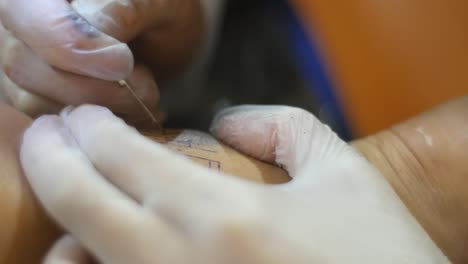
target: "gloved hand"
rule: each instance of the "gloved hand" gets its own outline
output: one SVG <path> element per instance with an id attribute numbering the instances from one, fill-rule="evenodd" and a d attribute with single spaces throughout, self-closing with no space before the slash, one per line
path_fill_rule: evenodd
<path id="1" fill-rule="evenodd" d="M 403 204 L 383 176 L 362 157 L 308 112 L 295 108 L 246 106 L 224 110 L 213 123 L 213 133 L 221 139 L 240 150 L 257 158 L 283 166 L 293 178 L 290 183 L 276 186 L 259 185 L 203 168 L 143 137 L 104 108 L 92 106 L 83 106 L 58 116 L 45 116 L 36 121 L 26 133 L 21 150 L 21 160 L 24 171 L 34 191 L 47 210 L 71 234 L 56 243 L 45 263 L 66 259 L 74 263 L 86 263 L 86 254 L 81 245 L 102 263 L 425 263 L 449 263 Z"/>
<path id="2" fill-rule="evenodd" d="M 127 79 L 138 95 L 151 109 L 155 109 L 159 100 L 159 94 L 152 73 L 156 73 L 160 79 L 183 70 L 190 62 L 198 47 L 201 36 L 203 21 L 198 1 L 173 1 L 81 0 L 43 0 L 37 1 L 15 0 L 0 0 L 0 17 L 3 28 L 0 24 L 0 88 L 12 105 L 34 116 L 42 113 L 53 112 L 65 105 L 76 105 L 87 103 L 103 105 L 126 117 L 144 115 L 140 107 L 126 89 L 119 86 L 115 81 Z M 132 43 L 132 51 L 126 43 Z M 137 63 L 134 67 L 134 55 Z"/>

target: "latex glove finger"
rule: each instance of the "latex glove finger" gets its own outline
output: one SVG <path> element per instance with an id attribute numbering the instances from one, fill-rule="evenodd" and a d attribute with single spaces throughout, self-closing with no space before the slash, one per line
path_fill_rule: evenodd
<path id="1" fill-rule="evenodd" d="M 246 105 L 226 109 L 222 111 L 215 117 L 211 129 L 212 133 L 228 144 L 243 152 L 268 162 L 274 162 L 286 168 L 291 176 L 295 177 L 304 166 L 314 164 L 322 168 L 327 162 L 336 164 L 344 160 L 341 156 L 351 150 L 329 127 L 323 124 L 311 114 L 302 109 L 283 106 L 256 106 Z"/>
<path id="2" fill-rule="evenodd" d="M 146 116 L 141 107 L 127 89 L 118 85 L 117 83 L 90 78 L 59 70 L 47 64 L 41 59 L 27 46 L 5 33 L 3 36 L 4 43 L 7 43 L 2 50 L 3 55 L 1 61 L 2 65 L 5 70 L 8 77 L 20 87 L 24 89 L 53 101 L 59 102 L 66 105 L 79 105 L 85 103 L 90 103 L 103 105 L 131 119 L 137 116 Z M 155 110 L 159 101 L 159 92 L 151 72 L 141 65 L 137 65 L 134 71 L 127 80 L 138 96 L 150 109 Z M 33 115 L 49 113 L 51 111 L 42 111 L 42 108 L 37 108 L 37 103 L 30 105 L 24 103 L 21 105 L 14 105 L 19 109 Z M 29 99 L 28 104 L 37 101 L 37 95 L 33 98 Z"/>
<path id="3" fill-rule="evenodd" d="M 173 0 L 158 1 L 136 0 L 131 1 L 127 0 L 74 0 L 72 3 L 73 8 L 81 15 L 87 19 L 90 23 L 102 31 L 122 41 L 127 42 L 133 39 L 146 29 L 158 27 L 162 27 L 178 14 L 185 11 L 182 7 L 191 5 L 185 1 Z"/>
<path id="4" fill-rule="evenodd" d="M 212 210 L 206 210 L 216 199 L 207 199 L 207 197 L 222 197 L 229 199 L 231 193 L 237 198 L 236 188 L 244 188 L 243 182 L 234 178 L 228 178 L 196 164 L 185 158 L 172 152 L 141 135 L 134 129 L 129 127 L 105 108 L 94 106 L 82 106 L 68 113 L 64 112 L 62 115 L 69 130 L 83 151 L 101 173 L 109 181 L 141 203 L 153 207 L 161 214 L 172 219 L 183 219 L 187 225 L 194 225 L 192 219 L 201 215 L 212 218 Z"/>
<path id="5" fill-rule="evenodd" d="M 43 263 L 44 264 L 92 264 L 93 262 L 92 258 L 88 254 L 86 250 L 82 247 L 78 241 L 69 235 L 65 235 L 55 243 L 52 248 L 48 253 Z"/>
<path id="6" fill-rule="evenodd" d="M 25 133 L 20 153 L 21 163 L 26 176 L 34 192 L 48 212 L 68 231 L 88 248 L 92 250 L 93 255 L 105 263 L 151 263 L 145 258 L 149 256 L 153 259 L 160 254 L 153 249 L 170 242 L 167 238 L 170 231 L 165 223 L 161 222 L 158 217 L 140 207 L 137 203 L 120 191 L 107 181 L 99 174 L 81 151 L 60 118 L 56 116 L 44 116 L 37 120 L 33 124 Z M 138 231 L 142 229 L 157 235 L 150 236 Z M 137 249 L 130 252 L 126 249 L 131 246 Z M 130 259 L 136 262 L 124 261 Z"/>
<path id="7" fill-rule="evenodd" d="M 124 79 L 133 71 L 133 56 L 127 45 L 100 31 L 90 24 L 86 20 L 73 10 L 68 1 L 64 0 L 38 0 L 34 1 L 20 0 L 0 0 L 0 19 L 3 24 L 14 36 L 23 41 L 37 54 L 49 64 L 60 69 L 104 80 L 119 80 Z"/>
<path id="8" fill-rule="evenodd" d="M 4 96 L 6 101 L 11 105 L 17 109 L 29 115 L 30 116 L 35 117 L 41 114 L 50 113 L 55 113 L 60 110 L 63 106 L 53 101 L 46 98 L 30 92 L 19 87 L 13 82 L 2 72 L 0 72 L 0 91 Z"/>

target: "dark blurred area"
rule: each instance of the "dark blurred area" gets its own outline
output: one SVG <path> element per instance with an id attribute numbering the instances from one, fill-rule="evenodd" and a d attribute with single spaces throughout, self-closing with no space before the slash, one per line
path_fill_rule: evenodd
<path id="1" fill-rule="evenodd" d="M 197 110 L 189 115 L 176 117 L 170 120 L 169 126 L 206 129 L 215 113 L 223 107 L 241 104 L 284 104 L 304 108 L 315 114 L 346 140 L 375 133 L 448 100 L 468 94 L 468 1 L 458 0 L 437 1 L 431 0 L 397 1 L 283 0 L 258 1 L 230 0 L 228 5 L 204 97 Z"/>
<path id="2" fill-rule="evenodd" d="M 214 114 L 219 110 L 227 106 L 243 104 L 283 104 L 301 107 L 315 113 L 318 109 L 316 101 L 300 75 L 291 52 L 288 39 L 288 13 L 284 10 L 285 5 L 279 1 L 257 1 L 240 0 L 236 1 L 229 1 L 227 9 L 222 25 L 221 33 L 211 69 L 203 101 L 199 106 L 198 113 L 175 119 L 169 120 L 168 127 L 187 127 L 206 130 L 210 123 Z"/>

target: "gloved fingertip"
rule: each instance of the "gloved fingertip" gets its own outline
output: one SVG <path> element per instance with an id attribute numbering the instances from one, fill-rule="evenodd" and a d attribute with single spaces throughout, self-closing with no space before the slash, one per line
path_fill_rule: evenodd
<path id="1" fill-rule="evenodd" d="M 103 122 L 110 119 L 117 119 L 112 112 L 108 109 L 104 107 L 95 105 L 83 105 L 76 108 L 69 112 L 64 112 L 63 117 L 67 125 L 71 129 L 80 128 L 78 129 L 83 130 L 87 127 L 91 127 L 95 125 Z"/>
<path id="2" fill-rule="evenodd" d="M 134 66 L 134 57 L 129 47 L 124 43 L 120 43 L 94 50 L 73 50 L 73 53 L 79 56 L 79 62 L 72 71 L 92 77 L 109 81 L 116 81 L 125 79 L 133 72 Z"/>
<path id="3" fill-rule="evenodd" d="M 225 131 L 223 128 L 224 128 L 226 123 L 224 118 L 222 117 L 219 114 L 215 116 L 209 128 L 210 133 L 217 138 L 221 139 L 222 140 L 224 138 L 223 135 Z"/>
<path id="4" fill-rule="evenodd" d="M 267 106 L 245 105 L 239 105 L 241 106 L 229 107 L 224 109 L 217 113 L 213 119 L 210 128 L 210 132 L 215 136 L 223 140 L 228 138 L 230 134 L 232 134 L 233 130 L 238 130 L 239 126 L 248 125 L 249 122 L 256 119 L 254 113 L 258 113 L 261 109 L 267 108 Z"/>
<path id="5" fill-rule="evenodd" d="M 262 107 L 250 105 L 245 105 L 226 109 L 220 112 L 214 119 L 211 126 L 210 131 L 213 135 L 225 143 L 238 150 L 246 154 L 268 162 L 273 162 L 275 157 L 275 148 L 277 131 L 274 125 L 274 119 L 270 118 L 270 109 L 267 105 Z"/>
<path id="6" fill-rule="evenodd" d="M 226 120 L 237 112 L 241 106 L 234 106 L 236 107 L 231 107 L 223 109 L 216 114 L 213 119 L 210 126 L 209 130 L 213 135 L 217 137 L 222 136 L 221 133 L 223 132 L 222 128 L 226 125 Z"/>
<path id="7" fill-rule="evenodd" d="M 26 131 L 25 135 L 30 135 L 28 134 L 35 133 L 45 131 L 52 129 L 55 129 L 61 126 L 60 125 L 59 123 L 60 121 L 58 117 L 54 115 L 43 115 L 36 119 L 32 124 Z"/>
<path id="8" fill-rule="evenodd" d="M 72 147 L 76 146 L 73 138 L 64 125 L 60 117 L 56 115 L 44 115 L 34 121 L 24 134 L 21 146 L 20 154 L 23 166 L 32 171 L 38 168 L 38 161 L 42 160 L 46 157 L 50 157 L 50 155 L 44 155 L 53 148 L 59 146 Z"/>
<path id="9" fill-rule="evenodd" d="M 80 146 L 84 147 L 84 144 L 94 144 L 93 142 L 96 135 L 100 133 L 100 128 L 112 126 L 115 131 L 124 126 L 127 126 L 124 121 L 116 116 L 107 108 L 94 105 L 84 105 L 79 107 L 78 107 L 71 112 L 64 118 L 64 122 L 71 133 L 79 144 Z"/>
<path id="10" fill-rule="evenodd" d="M 69 115 L 75 108 L 75 107 L 70 105 L 70 106 L 65 107 L 60 113 L 60 117 L 65 120 Z"/>

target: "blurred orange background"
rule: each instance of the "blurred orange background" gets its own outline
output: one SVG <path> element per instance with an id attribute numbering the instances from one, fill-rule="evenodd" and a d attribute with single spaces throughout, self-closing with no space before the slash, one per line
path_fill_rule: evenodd
<path id="1" fill-rule="evenodd" d="M 314 35 L 325 59 L 326 67 L 329 71 L 341 100 L 347 118 L 356 136 L 364 136 L 394 124 L 451 98 L 468 94 L 468 0 L 453 0 L 439 1 L 433 0 L 387 1 L 356 0 L 350 1 L 324 0 L 291 0 L 301 19 L 308 26 L 308 32 Z"/>

